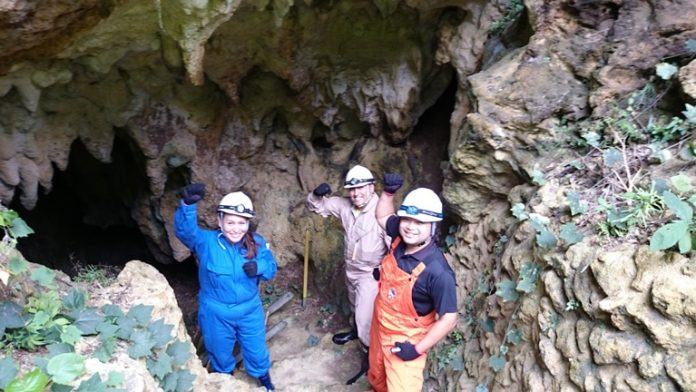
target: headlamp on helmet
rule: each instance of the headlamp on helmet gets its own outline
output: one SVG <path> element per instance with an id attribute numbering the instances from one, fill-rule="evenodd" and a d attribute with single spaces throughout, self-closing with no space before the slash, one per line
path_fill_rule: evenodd
<path id="1" fill-rule="evenodd" d="M 344 188 L 348 189 L 353 188 L 361 187 L 367 185 L 375 183 L 375 179 L 371 172 L 365 167 L 360 165 L 356 165 L 348 171 L 344 183 Z"/>
<path id="2" fill-rule="evenodd" d="M 232 214 L 248 218 L 254 218 L 255 214 L 252 203 L 250 198 L 242 192 L 232 192 L 223 197 L 218 206 L 217 211 L 221 213 L 225 213 Z"/>

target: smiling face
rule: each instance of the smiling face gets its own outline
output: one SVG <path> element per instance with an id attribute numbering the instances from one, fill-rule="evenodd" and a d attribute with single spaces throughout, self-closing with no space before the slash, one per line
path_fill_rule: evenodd
<path id="1" fill-rule="evenodd" d="M 242 239 L 249 229 L 249 219 L 233 214 L 222 214 L 222 216 L 218 215 L 218 220 L 219 226 L 224 236 L 232 243 L 236 243 L 242 240 Z"/>
<path id="2" fill-rule="evenodd" d="M 427 241 L 431 234 L 432 223 L 424 223 L 411 218 L 401 217 L 399 224 L 399 233 L 402 239 L 407 246 L 418 246 Z"/>
<path id="3" fill-rule="evenodd" d="M 362 208 L 368 203 L 374 192 L 374 184 L 369 184 L 361 187 L 350 188 L 349 193 L 352 204 L 357 208 Z"/>

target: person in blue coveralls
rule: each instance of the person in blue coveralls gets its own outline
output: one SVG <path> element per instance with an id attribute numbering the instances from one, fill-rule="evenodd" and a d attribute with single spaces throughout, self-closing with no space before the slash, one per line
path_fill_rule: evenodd
<path id="1" fill-rule="evenodd" d="M 277 264 L 264 238 L 250 228 L 250 222 L 255 215 L 251 199 L 242 192 L 232 192 L 223 197 L 217 208 L 219 228 L 215 230 L 203 229 L 198 226 L 196 205 L 205 195 L 205 184 L 188 184 L 181 192 L 182 200 L 175 213 L 174 226 L 176 235 L 198 258 L 198 276 L 200 285 L 198 319 L 213 372 L 232 374 L 236 364 L 233 350 L 235 343 L 239 341 L 246 372 L 257 379 L 268 391 L 275 390 L 269 374 L 270 358 L 265 339 L 265 317 L 257 283 L 261 280 L 267 281 L 273 278 L 277 270 Z"/>

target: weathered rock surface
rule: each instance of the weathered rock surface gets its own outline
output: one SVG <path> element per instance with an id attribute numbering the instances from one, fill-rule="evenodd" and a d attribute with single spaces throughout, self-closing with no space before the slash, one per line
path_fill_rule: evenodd
<path id="1" fill-rule="evenodd" d="M 696 345 L 693 260 L 670 253 L 654 253 L 630 241 L 616 246 L 593 236 L 574 245 L 548 249 L 537 245 L 534 225 L 514 219 L 509 208 L 520 202 L 537 215 L 549 217 L 548 229 L 557 234 L 568 218 L 567 194 L 577 186 L 551 179 L 541 188 L 528 184 L 539 173 L 549 172 L 573 154 L 560 145 L 564 121 L 609 115 L 616 100 L 645 85 L 659 62 L 685 55 L 688 39 L 696 39 L 696 5 L 693 1 L 611 0 L 596 2 L 565 0 L 526 0 L 522 17 L 494 36 L 487 30 L 505 17 L 507 1 L 358 1 L 346 2 L 236 1 L 132 2 L 56 2 L 47 8 L 16 0 L 0 7 L 0 143 L 0 200 L 6 204 L 15 198 L 30 210 L 51 187 L 56 170 L 66 171 L 76 140 L 99 162 L 112 163 L 114 146 L 126 144 L 140 171 L 129 181 L 117 195 L 160 261 L 182 260 L 190 254 L 173 236 L 171 218 L 178 201 L 178 189 L 190 180 L 208 184 L 208 196 L 200 203 L 201 223 L 215 226 L 214 208 L 221 195 L 239 188 L 252 195 L 258 212 L 259 231 L 268 238 L 282 266 L 299 259 L 306 229 L 318 240 L 312 257 L 323 286 L 340 279 L 340 228 L 333 222 L 308 215 L 302 203 L 307 192 L 323 181 L 340 190 L 343 172 L 356 162 L 367 164 L 377 175 L 386 170 L 404 173 L 409 187 L 429 178 L 444 178 L 443 195 L 458 224 L 448 256 L 457 275 L 462 314 L 462 340 L 454 351 L 437 352 L 445 358 L 461 357 L 440 369 L 435 362 L 427 372 L 427 388 L 471 390 L 484 385 L 491 391 L 696 391 L 693 363 Z M 425 112 L 455 82 L 455 104 L 449 119 L 448 160 L 439 174 L 442 157 L 429 155 L 443 139 L 436 129 L 421 131 L 427 142 L 417 145 L 414 135 Z M 502 302 L 494 284 L 519 278 L 531 261 L 539 265 L 540 282 L 518 302 Z M 680 100 L 693 104 L 696 94 L 693 59 L 673 79 Z M 110 208 L 101 208 L 85 192 L 86 223 L 123 222 Z M 225 389 L 223 376 L 209 376 L 203 388 Z M 321 386 L 304 384 L 298 377 L 289 388 L 320 390 Z M 319 350 L 306 355 L 327 362 L 326 353 Z M 291 369 L 294 359 L 284 359 L 278 368 Z M 680 169 L 693 176 L 693 169 L 686 165 Z"/>

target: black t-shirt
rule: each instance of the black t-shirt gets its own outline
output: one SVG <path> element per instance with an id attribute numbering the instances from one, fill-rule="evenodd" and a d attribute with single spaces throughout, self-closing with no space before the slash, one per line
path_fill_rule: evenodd
<path id="1" fill-rule="evenodd" d="M 419 316 L 424 316 L 435 310 L 439 316 L 449 313 L 457 313 L 455 274 L 433 240 L 426 247 L 412 254 L 404 254 L 406 244 L 402 241 L 395 250 L 394 254 L 399 268 L 409 274 L 421 262 L 425 263 L 425 268 L 418 277 L 412 291 L 412 299 L 416 311 Z M 395 239 L 399 234 L 399 227 L 400 217 L 392 216 L 387 219 L 386 234 Z"/>

